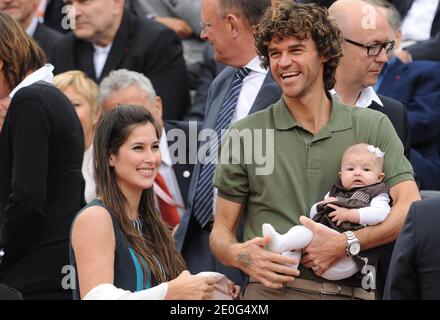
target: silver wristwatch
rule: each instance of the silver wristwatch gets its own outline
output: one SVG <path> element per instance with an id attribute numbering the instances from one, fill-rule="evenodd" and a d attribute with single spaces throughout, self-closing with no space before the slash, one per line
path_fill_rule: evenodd
<path id="1" fill-rule="evenodd" d="M 360 251 L 360 243 L 352 231 L 347 231 L 343 233 L 345 235 L 347 239 L 346 252 L 347 256 L 353 257 L 354 256 L 358 255 Z"/>

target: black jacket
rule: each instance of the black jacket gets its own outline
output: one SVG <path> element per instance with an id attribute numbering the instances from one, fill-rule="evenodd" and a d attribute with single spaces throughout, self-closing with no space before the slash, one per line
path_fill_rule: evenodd
<path id="1" fill-rule="evenodd" d="M 190 104 L 188 79 L 186 66 L 183 58 L 181 42 L 174 31 L 155 21 L 143 18 L 126 11 L 116 35 L 106 62 L 99 78 L 96 78 L 93 61 L 93 47 L 91 43 L 77 38 L 73 33 L 67 35 L 56 45 L 53 62 L 56 74 L 75 69 L 82 70 L 92 79 L 99 83 L 110 71 L 123 68 L 142 73 L 150 79 L 158 95 L 162 97 L 164 108 L 164 120 L 181 120 Z"/>
<path id="2" fill-rule="evenodd" d="M 404 149 L 405 156 L 409 161 L 411 143 L 410 145 L 410 130 L 408 120 L 408 114 L 406 109 L 404 105 L 398 101 L 394 99 L 380 95 L 378 95 L 383 104 L 383 107 L 373 101 L 369 108 L 384 113 L 390 120 L 399 137 L 402 142 Z"/>
<path id="3" fill-rule="evenodd" d="M 422 300 L 440 299 L 440 221 L 439 217 L 440 197 L 428 200 L 418 201 L 412 204 L 400 234 L 396 242 L 392 257 L 389 271 L 385 288 L 384 299 L 394 299 L 398 300 L 407 299 L 424 299 Z"/>
<path id="4" fill-rule="evenodd" d="M 25 298 L 39 298 L 50 299 L 71 298 L 70 292 L 62 289 L 63 267 L 69 264 L 68 248 L 70 227 L 75 214 L 80 210 L 83 199 L 81 170 L 83 154 L 83 135 L 81 125 L 72 104 L 61 92 L 52 85 L 41 81 L 18 91 L 11 101 L 0 136 L 0 248 L 4 248 L 5 255 L 0 266 L 0 282 L 19 290 Z"/>
<path id="5" fill-rule="evenodd" d="M 53 51 L 56 43 L 62 39 L 62 34 L 44 25 L 45 24 L 38 23 L 37 27 L 33 36 L 34 40 L 36 41 L 46 54 L 47 60 L 49 63 L 52 61 Z"/>

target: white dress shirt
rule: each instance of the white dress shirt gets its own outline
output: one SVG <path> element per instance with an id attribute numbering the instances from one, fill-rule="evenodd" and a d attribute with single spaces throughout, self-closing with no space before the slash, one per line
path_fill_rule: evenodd
<path id="1" fill-rule="evenodd" d="M 257 55 L 244 67 L 251 69 L 251 71 L 248 76 L 244 78 L 241 90 L 238 99 L 236 109 L 234 113 L 232 118 L 231 123 L 238 121 L 247 116 L 248 116 L 249 112 L 252 107 L 261 88 L 268 71 L 268 70 L 261 67 L 261 61 Z M 214 194 L 213 209 L 214 216 L 216 211 L 216 200 L 218 189 L 214 187 L 213 190 Z"/>
<path id="2" fill-rule="evenodd" d="M 29 36 L 34 37 L 35 32 L 38 25 L 38 21 L 37 17 L 34 16 L 30 24 L 26 30 L 26 32 Z"/>
<path id="3" fill-rule="evenodd" d="M 44 21 L 44 16 L 47 5 L 47 0 L 40 0 L 39 4 L 36 10 L 36 15 L 39 22 L 43 23 Z"/>
<path id="4" fill-rule="evenodd" d="M 173 200 L 182 206 L 182 208 L 176 208 L 180 216 L 181 217 L 184 212 L 184 204 L 182 196 L 180 189 L 174 170 L 172 166 L 172 160 L 170 152 L 169 152 L 167 139 L 165 130 L 163 127 L 161 138 L 159 144 L 160 149 L 162 157 L 162 161 L 160 165 L 159 172 L 166 184 Z"/>
<path id="5" fill-rule="evenodd" d="M 358 99 L 354 105 L 358 107 L 366 108 L 370 106 L 373 101 L 374 101 L 383 107 L 383 103 L 382 102 L 374 90 L 372 86 L 370 86 L 363 89 Z M 340 96 L 337 93 L 333 88 L 330 92 L 332 96 L 336 101 L 340 102 L 341 100 Z"/>
<path id="6" fill-rule="evenodd" d="M 94 49 L 93 59 L 96 78 L 98 79 L 99 78 L 101 74 L 108 57 L 110 51 L 112 46 L 112 44 L 107 45 L 109 46 L 104 47 L 98 46 L 94 44 L 92 44 Z"/>
<path id="7" fill-rule="evenodd" d="M 439 0 L 414 0 L 402 23 L 402 34 L 403 40 L 409 40 L 422 41 L 431 38 L 431 34 L 432 24 L 433 23 L 437 8 L 439 4 Z"/>
<path id="8" fill-rule="evenodd" d="M 264 69 L 260 66 L 261 62 L 257 55 L 244 67 L 251 69 L 251 71 L 248 76 L 244 78 L 241 90 L 238 99 L 236 109 L 232 117 L 231 124 L 247 116 L 258 94 L 266 76 L 268 70 Z"/>

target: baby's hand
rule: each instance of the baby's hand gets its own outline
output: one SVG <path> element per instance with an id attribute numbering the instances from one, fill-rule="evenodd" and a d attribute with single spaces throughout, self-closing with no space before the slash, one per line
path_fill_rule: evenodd
<path id="1" fill-rule="evenodd" d="M 331 202 L 334 202 L 338 200 L 336 197 L 329 197 L 325 199 L 322 201 L 322 204 L 327 204 Z"/>
<path id="2" fill-rule="evenodd" d="M 338 226 L 343 222 L 347 222 L 346 221 L 354 223 L 359 223 L 360 218 L 359 217 L 359 211 L 356 209 L 349 209 L 341 207 L 339 207 L 333 204 L 327 204 L 327 206 L 334 209 L 336 211 L 331 212 L 329 215 L 333 222 L 336 222 L 337 227 Z"/>

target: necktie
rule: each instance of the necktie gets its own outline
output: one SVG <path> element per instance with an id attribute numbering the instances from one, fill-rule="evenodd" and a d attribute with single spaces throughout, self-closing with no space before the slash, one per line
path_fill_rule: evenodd
<path id="1" fill-rule="evenodd" d="M 209 149 L 213 154 L 209 154 L 207 163 L 202 165 L 197 183 L 196 191 L 194 199 L 194 216 L 200 224 L 202 228 L 213 218 L 213 188 L 212 181 L 215 169 L 215 165 L 214 161 L 217 155 L 219 145 L 221 142 L 221 131 L 228 128 L 231 122 L 237 103 L 240 92 L 242 87 L 243 79 L 248 75 L 251 70 L 247 68 L 241 68 L 236 72 L 229 92 L 225 98 L 216 123 L 215 130 L 218 139 L 211 139 L 208 143 L 210 142 Z"/>
<path id="2" fill-rule="evenodd" d="M 169 226 L 175 227 L 180 221 L 180 217 L 177 210 L 176 206 L 169 202 L 173 201 L 166 201 L 168 195 L 168 199 L 172 199 L 170 192 L 162 176 L 158 173 L 155 179 L 155 182 L 160 189 L 167 195 L 165 197 L 160 195 L 162 194 L 155 191 L 160 213 L 161 213 L 162 218 Z"/>

